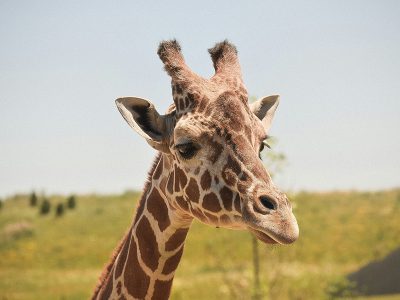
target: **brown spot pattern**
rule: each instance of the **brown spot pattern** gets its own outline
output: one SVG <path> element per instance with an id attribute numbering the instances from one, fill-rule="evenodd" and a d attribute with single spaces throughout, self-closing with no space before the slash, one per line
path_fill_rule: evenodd
<path id="1" fill-rule="evenodd" d="M 122 273 L 126 260 L 128 252 L 130 240 L 131 240 L 131 229 L 127 235 L 127 239 L 126 237 L 125 242 L 122 250 L 119 255 L 118 261 L 116 266 L 115 275 L 116 278 L 120 277 L 120 276 Z"/>
<path id="2" fill-rule="evenodd" d="M 179 167 L 175 167 L 175 191 L 179 191 L 185 187 L 187 182 L 187 178 L 185 173 Z"/>
<path id="3" fill-rule="evenodd" d="M 222 173 L 222 177 L 227 184 L 231 186 L 235 185 L 235 184 L 237 180 L 237 175 L 240 174 L 241 170 L 240 166 L 237 161 L 235 161 L 229 154 L 226 165 L 223 168 Z"/>
<path id="4" fill-rule="evenodd" d="M 230 186 L 234 186 L 236 182 L 236 177 L 232 171 L 225 166 L 223 169 L 222 173 L 222 177 L 226 183 L 226 184 Z"/>
<path id="5" fill-rule="evenodd" d="M 163 167 L 163 160 L 162 156 L 161 156 L 158 164 L 154 172 L 153 177 L 154 180 L 158 180 L 162 173 Z"/>
<path id="6" fill-rule="evenodd" d="M 164 265 L 162 273 L 166 275 L 167 275 L 175 271 L 180 261 L 181 257 L 183 253 L 183 246 L 176 254 L 167 259 Z"/>
<path id="7" fill-rule="evenodd" d="M 164 191 L 166 190 L 167 178 L 163 177 L 160 182 L 159 185 L 161 190 Z"/>
<path id="8" fill-rule="evenodd" d="M 147 208 L 149 211 L 157 221 L 159 227 L 161 231 L 163 231 L 170 225 L 170 221 L 168 213 L 168 208 L 164 200 L 156 188 L 153 188 L 153 189 L 147 200 Z"/>
<path id="9" fill-rule="evenodd" d="M 197 209 L 193 209 L 192 211 L 191 209 L 193 216 L 194 216 L 200 220 L 203 221 L 205 221 L 205 217 L 202 212 Z"/>
<path id="10" fill-rule="evenodd" d="M 204 212 L 205 216 L 214 224 L 218 224 L 218 217 L 215 216 L 207 212 Z"/>
<path id="11" fill-rule="evenodd" d="M 173 194 L 173 186 L 174 172 L 171 172 L 169 175 L 169 176 L 167 184 L 167 191 L 171 194 Z"/>
<path id="12" fill-rule="evenodd" d="M 208 194 L 204 196 L 202 205 L 204 209 L 214 212 L 219 212 L 221 209 L 218 198 L 214 193 L 208 193 Z"/>
<path id="13" fill-rule="evenodd" d="M 202 189 L 205 190 L 209 189 L 211 185 L 211 178 L 210 174 L 208 170 L 205 170 L 205 171 L 201 177 L 201 181 L 200 181 Z"/>
<path id="14" fill-rule="evenodd" d="M 223 147 L 220 143 L 217 142 L 213 142 L 210 147 L 211 147 L 211 156 L 210 154 L 209 158 L 212 164 L 216 163 L 222 152 L 224 148 Z"/>
<path id="15" fill-rule="evenodd" d="M 230 223 L 230 219 L 228 215 L 224 214 L 225 215 L 220 216 L 220 219 L 221 223 L 226 224 Z"/>
<path id="16" fill-rule="evenodd" d="M 198 175 L 200 171 L 200 167 L 197 167 L 194 172 L 195 175 Z"/>
<path id="17" fill-rule="evenodd" d="M 221 196 L 222 202 L 226 210 L 230 211 L 232 206 L 232 200 L 233 194 L 232 190 L 225 186 L 220 190 L 220 194 Z"/>
<path id="18" fill-rule="evenodd" d="M 177 196 L 176 199 L 176 201 L 179 206 L 179 207 L 185 211 L 189 211 L 189 206 L 187 201 L 181 196 Z"/>
<path id="19" fill-rule="evenodd" d="M 158 265 L 158 261 L 161 255 L 158 250 L 158 244 L 154 233 L 147 218 L 143 216 L 137 227 L 136 234 L 137 232 L 137 237 L 139 244 L 138 246 L 140 251 L 141 256 L 145 264 L 153 271 L 155 271 Z"/>
<path id="20" fill-rule="evenodd" d="M 239 194 L 236 194 L 236 196 L 234 200 L 234 209 L 239 212 L 241 212 L 241 200 Z"/>
<path id="21" fill-rule="evenodd" d="M 121 293 L 122 285 L 121 281 L 118 281 L 118 283 L 116 287 L 117 291 L 117 294 L 120 295 Z"/>
<path id="22" fill-rule="evenodd" d="M 190 103 L 189 97 L 187 95 L 185 98 L 185 106 L 186 108 L 189 107 Z"/>
<path id="23" fill-rule="evenodd" d="M 127 290 L 130 295 L 136 298 L 143 298 L 145 297 L 150 283 L 150 279 L 140 266 L 137 257 L 137 248 L 134 240 L 132 240 L 130 248 L 128 259 L 125 270 L 124 277 L 125 282 L 130 283 L 126 285 Z"/>
<path id="24" fill-rule="evenodd" d="M 110 273 L 110 275 L 107 280 L 107 285 L 106 285 L 104 290 L 101 293 L 101 297 L 100 295 L 99 299 L 109 299 L 111 295 L 113 288 L 113 284 L 112 273 Z"/>
<path id="25" fill-rule="evenodd" d="M 226 167 L 230 169 L 237 175 L 239 175 L 241 171 L 241 167 L 240 167 L 239 163 L 230 156 L 228 156 Z"/>
<path id="26" fill-rule="evenodd" d="M 147 203 L 143 200 L 146 199 L 148 192 L 149 194 L 149 188 L 146 192 L 146 195 L 143 195 L 141 200 L 140 200 L 136 209 L 135 222 L 138 220 L 143 213 L 143 211 L 145 207 L 145 203 Z"/>
<path id="27" fill-rule="evenodd" d="M 246 182 L 244 181 L 239 181 L 237 184 L 238 191 L 243 194 L 246 193 L 247 188 L 248 186 Z"/>
<path id="28" fill-rule="evenodd" d="M 170 238 L 168 240 L 165 245 L 165 250 L 167 251 L 171 251 L 175 249 L 181 245 L 184 241 L 186 237 L 188 230 L 188 228 L 180 228 L 176 230 L 174 234 L 172 234 Z"/>
<path id="29" fill-rule="evenodd" d="M 193 178 L 192 177 L 189 181 L 189 183 L 185 190 L 187 196 L 189 201 L 192 201 L 197 203 L 199 200 L 199 190 L 198 185 L 195 179 Z"/>
<path id="30" fill-rule="evenodd" d="M 166 281 L 156 280 L 154 288 L 154 292 L 152 298 L 153 299 L 161 300 L 164 299 L 169 299 L 172 284 L 172 280 Z"/>

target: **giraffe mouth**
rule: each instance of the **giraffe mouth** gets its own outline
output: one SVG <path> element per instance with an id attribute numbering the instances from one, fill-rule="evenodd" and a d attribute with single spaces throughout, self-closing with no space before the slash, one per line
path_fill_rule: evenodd
<path id="1" fill-rule="evenodd" d="M 267 234 L 263 232 L 257 230 L 250 227 L 248 227 L 250 231 L 251 232 L 252 232 L 257 239 L 267 244 L 277 244 L 280 243 Z"/>

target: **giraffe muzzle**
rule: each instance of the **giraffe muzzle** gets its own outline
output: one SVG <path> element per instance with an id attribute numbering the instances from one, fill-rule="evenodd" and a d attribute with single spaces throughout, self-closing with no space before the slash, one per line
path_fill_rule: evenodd
<path id="1" fill-rule="evenodd" d="M 272 197 L 263 195 L 258 197 L 257 201 L 246 201 L 242 211 L 243 219 L 250 232 L 251 232 L 260 240 L 265 243 L 291 244 L 297 240 L 299 235 L 299 229 L 296 218 L 292 212 L 292 208 L 285 197 L 284 205 L 278 205 L 278 201 Z"/>

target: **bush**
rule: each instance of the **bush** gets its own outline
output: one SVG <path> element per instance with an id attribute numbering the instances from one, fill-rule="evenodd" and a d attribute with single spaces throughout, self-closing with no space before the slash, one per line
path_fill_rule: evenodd
<path id="1" fill-rule="evenodd" d="M 348 280 L 347 278 L 343 277 L 338 277 L 333 280 L 330 283 L 326 289 L 327 294 L 330 296 L 330 299 L 339 299 L 346 298 L 344 299 L 353 298 L 359 295 L 358 294 L 355 289 L 355 283 Z"/>
<path id="2" fill-rule="evenodd" d="M 0 211 L 2 209 L 3 203 L 2 199 L 0 199 Z"/>
<path id="3" fill-rule="evenodd" d="M 40 214 L 44 215 L 49 213 L 51 208 L 51 206 L 50 202 L 46 199 L 45 198 L 41 204 L 40 210 Z"/>
<path id="4" fill-rule="evenodd" d="M 70 196 L 67 200 L 67 207 L 70 209 L 74 209 L 76 206 L 76 201 L 75 196 Z"/>
<path id="5" fill-rule="evenodd" d="M 38 200 L 36 195 L 35 192 L 31 192 L 33 193 L 30 195 L 30 206 L 36 206 L 37 204 L 37 200 Z"/>
<path id="6" fill-rule="evenodd" d="M 56 209 L 56 216 L 59 217 L 63 215 L 64 213 L 64 204 L 62 203 L 58 203 Z"/>

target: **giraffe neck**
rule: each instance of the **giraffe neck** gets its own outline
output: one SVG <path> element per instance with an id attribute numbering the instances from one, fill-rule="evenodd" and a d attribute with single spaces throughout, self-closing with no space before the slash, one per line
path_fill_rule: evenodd
<path id="1" fill-rule="evenodd" d="M 171 202 L 166 195 L 165 190 L 167 178 L 163 176 L 167 158 L 162 155 L 158 155 L 154 166 L 150 172 L 151 180 L 146 186 L 138 205 L 133 223 L 117 251 L 114 262 L 109 265 L 108 272 L 94 297 L 96 299 L 123 299 L 132 297 L 142 299 L 168 299 L 175 272 L 183 253 L 184 243 L 192 218 L 171 207 Z"/>

